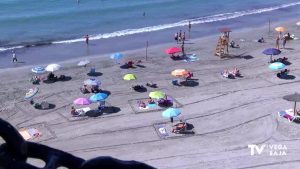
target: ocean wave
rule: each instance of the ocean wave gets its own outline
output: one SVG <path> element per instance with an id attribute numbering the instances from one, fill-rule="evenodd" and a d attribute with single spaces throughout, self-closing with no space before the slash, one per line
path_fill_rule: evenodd
<path id="1" fill-rule="evenodd" d="M 276 6 L 257 9 L 233 12 L 229 13 L 225 13 L 208 16 L 191 19 L 187 20 L 183 20 L 178 22 L 166 24 L 152 26 L 134 29 L 130 29 L 122 30 L 110 33 L 107 33 L 95 35 L 91 35 L 89 39 L 92 40 L 106 39 L 111 38 L 130 35 L 143 33 L 147 32 L 151 32 L 163 30 L 172 28 L 177 27 L 186 26 L 190 23 L 188 22 L 191 21 L 191 24 L 199 24 L 215 22 L 227 20 L 245 16 L 263 13 L 290 7 L 298 5 L 300 5 L 300 1 L 292 3 L 284 4 Z M 52 44 L 72 43 L 85 41 L 85 39 L 83 38 L 79 38 L 77 39 L 65 40 L 52 42 Z M 17 47 L 1 48 L 0 47 L 0 52 L 3 51 L 10 50 L 18 48 L 25 47 L 26 46 L 15 46 Z"/>
<path id="2" fill-rule="evenodd" d="M 114 32 L 95 35 L 90 37 L 90 40 L 95 40 L 111 38 L 130 35 L 148 32 L 160 31 L 161 30 L 173 28 L 175 27 L 186 26 L 188 25 L 189 21 L 191 21 L 191 24 L 199 24 L 208 23 L 227 20 L 236 18 L 244 16 L 263 13 L 294 6 L 299 5 L 300 5 L 300 2 L 293 2 L 295 3 L 284 4 L 276 6 L 258 9 L 248 10 L 229 13 L 218 14 L 210 16 L 203 17 L 191 19 L 189 20 L 183 20 L 175 23 L 165 24 L 134 29 L 128 29 Z M 86 40 L 83 38 L 77 38 L 79 39 L 66 40 L 53 42 L 54 44 L 67 43 L 81 42 Z"/>

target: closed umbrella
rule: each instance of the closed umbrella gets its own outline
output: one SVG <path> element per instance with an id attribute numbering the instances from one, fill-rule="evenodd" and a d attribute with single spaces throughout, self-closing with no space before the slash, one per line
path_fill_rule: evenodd
<path id="1" fill-rule="evenodd" d="M 180 110 L 176 108 L 168 108 L 168 109 L 163 112 L 162 111 L 162 116 L 166 118 L 170 118 L 171 120 L 171 122 L 173 122 L 173 118 L 179 116 L 181 114 L 181 110 Z"/>
<path id="2" fill-rule="evenodd" d="M 105 93 L 99 93 L 92 95 L 90 98 L 89 97 L 90 101 L 94 102 L 106 100 L 105 99 L 109 96 Z"/>
<path id="3" fill-rule="evenodd" d="M 53 72 L 58 70 L 62 67 L 58 64 L 49 64 L 45 69 L 47 70 L 45 71 Z"/>
<path id="4" fill-rule="evenodd" d="M 167 95 L 164 95 L 166 94 L 160 91 L 154 91 L 149 93 L 149 97 L 156 99 L 166 98 L 164 97 Z"/>
<path id="5" fill-rule="evenodd" d="M 269 68 L 272 70 L 276 70 L 274 71 L 280 70 L 284 68 L 285 68 L 286 65 L 280 62 L 275 62 L 271 64 L 270 63 Z"/>
<path id="6" fill-rule="evenodd" d="M 281 51 L 275 48 L 267 48 L 269 49 L 265 49 L 263 52 L 263 54 L 271 56 L 270 57 L 270 63 L 272 60 L 272 56 L 274 55 L 278 55 L 282 52 Z"/>
<path id="7" fill-rule="evenodd" d="M 137 77 L 133 74 L 126 74 L 123 78 L 123 79 L 128 81 L 131 80 L 135 80 L 136 78 Z"/>
<path id="8" fill-rule="evenodd" d="M 294 115 L 296 115 L 296 103 L 299 102 L 300 102 L 300 94 L 299 93 L 295 93 L 293 94 L 284 96 L 283 99 L 285 99 L 285 100 L 294 102 Z"/>
<path id="9" fill-rule="evenodd" d="M 180 77 L 188 75 L 190 72 L 185 69 L 177 69 L 173 71 L 172 70 L 171 75 L 178 77 Z"/>
<path id="10" fill-rule="evenodd" d="M 91 101 L 89 99 L 85 98 L 78 98 L 72 102 L 77 105 L 87 105 L 91 104 Z"/>
<path id="11" fill-rule="evenodd" d="M 31 71 L 37 74 L 42 74 L 46 72 L 45 68 L 41 67 L 35 67 L 31 69 Z"/>
<path id="12" fill-rule="evenodd" d="M 181 52 L 181 49 L 177 47 L 172 47 L 165 50 L 166 55 L 167 54 L 173 54 Z"/>
<path id="13" fill-rule="evenodd" d="M 102 83 L 98 80 L 93 78 L 89 79 L 88 79 L 84 81 L 84 84 L 90 86 L 98 86 Z"/>
<path id="14" fill-rule="evenodd" d="M 81 66 L 85 66 L 91 62 L 88 60 L 83 60 L 81 61 L 76 65 Z"/>
<path id="15" fill-rule="evenodd" d="M 26 93 L 24 99 L 30 99 L 38 93 L 39 89 L 38 87 L 33 87 L 35 88 L 30 88 Z"/>

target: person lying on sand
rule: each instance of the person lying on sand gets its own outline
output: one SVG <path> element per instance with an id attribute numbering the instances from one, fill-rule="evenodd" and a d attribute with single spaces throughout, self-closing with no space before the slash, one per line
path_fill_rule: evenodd
<path id="1" fill-rule="evenodd" d="M 78 116 L 80 113 L 76 111 L 76 110 L 73 105 L 71 108 L 71 115 L 74 116 Z"/>
<path id="2" fill-rule="evenodd" d="M 266 42 L 265 41 L 263 37 L 260 38 L 260 40 L 259 38 L 257 42 L 262 43 Z"/>

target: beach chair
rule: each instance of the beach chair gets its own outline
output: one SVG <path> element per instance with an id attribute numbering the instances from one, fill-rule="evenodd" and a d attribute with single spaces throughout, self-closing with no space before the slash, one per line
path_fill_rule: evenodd
<path id="1" fill-rule="evenodd" d="M 278 111 L 278 116 L 281 117 L 283 117 L 289 120 L 289 122 L 290 122 L 294 121 L 296 117 L 292 115 L 286 111 L 280 111 L 279 113 Z"/>

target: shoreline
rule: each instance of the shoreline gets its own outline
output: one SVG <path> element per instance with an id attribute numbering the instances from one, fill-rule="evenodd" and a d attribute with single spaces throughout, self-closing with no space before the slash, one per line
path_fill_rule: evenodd
<path id="1" fill-rule="evenodd" d="M 19 69 L 23 69 L 21 68 L 27 69 L 31 68 L 35 66 L 47 66 L 48 64 L 55 63 L 71 65 L 82 60 L 87 59 L 96 61 L 111 60 L 113 63 L 114 61 L 109 58 L 110 54 L 115 53 L 113 52 L 107 52 L 109 53 L 104 53 L 88 55 L 85 55 L 73 58 L 67 58 L 66 60 L 54 61 L 50 61 L 53 59 L 49 58 L 48 59 L 47 63 L 34 64 L 24 65 L 20 64 L 20 67 L 18 64 L 12 65 L 9 67 L 1 68 L 0 66 L 0 72 L 8 70 Z M 191 42 L 193 43 L 203 41 L 216 41 L 215 43 L 217 43 L 217 39 L 220 33 L 216 31 L 215 33 L 210 35 L 188 39 L 187 38 L 187 42 L 186 46 L 188 50 L 189 46 L 190 41 Z M 268 26 L 264 25 L 260 25 L 259 27 L 255 28 L 240 28 L 235 30 L 233 29 L 231 34 L 231 38 L 238 35 L 245 34 L 245 32 L 253 32 L 253 29 L 262 30 L 265 35 L 265 30 L 268 30 Z M 292 26 L 297 27 L 295 24 L 298 20 L 294 18 L 287 21 L 279 21 L 272 23 L 271 24 L 271 34 L 274 34 L 274 27 L 279 26 L 289 25 Z M 165 48 L 175 46 L 180 46 L 173 41 L 175 40 L 170 40 L 174 42 L 171 42 L 161 43 L 148 46 L 148 55 L 152 53 L 151 49 L 161 48 L 164 46 Z M 133 59 L 134 60 L 136 58 L 131 57 L 132 53 L 142 53 L 141 51 L 145 50 L 145 48 L 136 48 L 128 50 L 121 51 L 119 51 L 125 55 L 125 60 L 129 58 Z M 38 50 L 39 48 L 48 47 L 50 46 L 37 46 L 39 47 L 34 47 L 34 50 Z M 76 45 L 84 46 L 86 47 L 85 43 L 77 43 Z M 55 44 L 52 44 L 51 47 L 58 48 L 60 47 Z M 161 55 L 166 55 L 163 50 L 162 52 L 161 50 Z M 92 46 L 94 43 L 92 40 L 90 43 Z M 256 35 L 257 39 L 261 36 L 260 35 Z M 214 47 L 211 47 L 211 50 L 214 50 Z M 70 47 L 71 49 L 72 47 L 73 46 L 65 45 Z M 140 59 L 143 59 L 143 57 L 139 56 Z M 129 35 L 127 38 L 131 38 Z M 211 55 L 214 55 L 212 51 Z M 155 33 L 157 32 L 152 32 Z M 187 35 L 188 37 L 188 32 Z M 30 57 L 29 60 L 30 62 Z"/>

